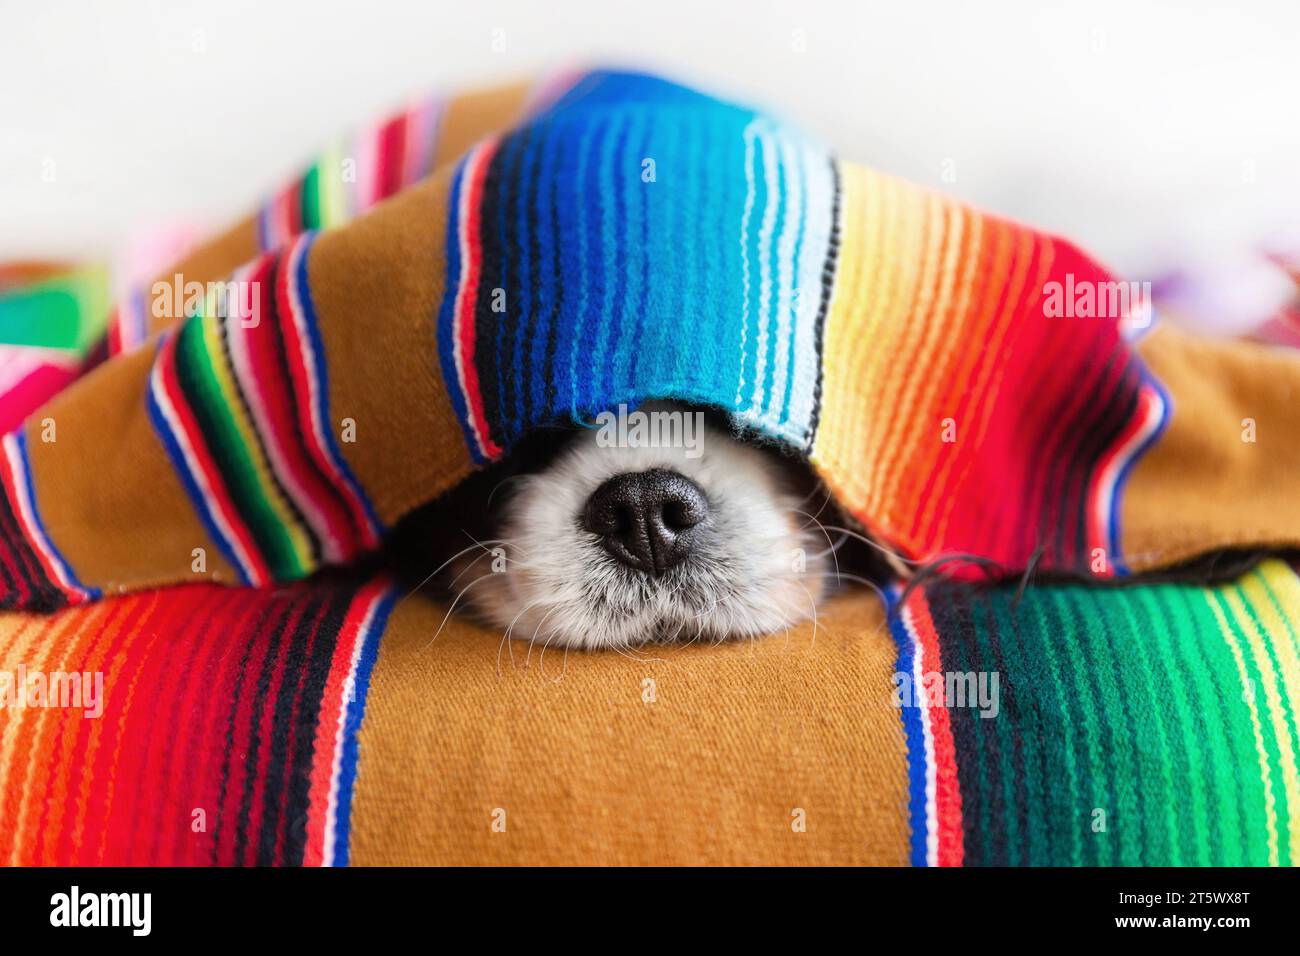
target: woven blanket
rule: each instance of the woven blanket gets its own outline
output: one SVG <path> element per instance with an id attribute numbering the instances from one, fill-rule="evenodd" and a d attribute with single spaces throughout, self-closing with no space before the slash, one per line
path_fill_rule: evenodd
<path id="1" fill-rule="evenodd" d="M 1066 241 L 844 160 L 785 122 L 648 76 L 600 71 L 419 104 L 335 146 L 258 211 L 104 312 L 90 271 L 28 270 L 0 287 L 1 413 L 19 426 L 4 437 L 0 476 L 0 698 L 0 859 L 12 862 L 253 863 L 1290 863 L 1297 846 L 1297 576 L 1276 558 L 1229 586 L 1112 583 L 1222 548 L 1292 549 L 1300 539 L 1299 357 L 1282 347 L 1199 339 L 1156 323 L 1149 298 Z M 747 646 L 668 648 L 636 659 L 596 653 L 499 670 L 497 635 L 457 619 L 430 645 L 446 610 L 421 595 L 404 598 L 375 567 L 388 528 L 544 426 L 588 421 L 601 410 L 661 397 L 707 403 L 806 460 L 852 518 L 884 544 L 919 562 L 961 552 L 1010 578 L 1031 569 L 1086 576 L 1087 585 L 984 586 L 959 580 L 895 590 L 890 609 L 865 592 L 840 594 L 812 625 Z"/>

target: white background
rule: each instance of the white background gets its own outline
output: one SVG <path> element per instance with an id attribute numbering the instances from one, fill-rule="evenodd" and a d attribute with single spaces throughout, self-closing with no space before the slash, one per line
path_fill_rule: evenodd
<path id="1" fill-rule="evenodd" d="M 0 0 L 0 256 L 114 257 L 129 236 L 185 221 L 214 229 L 236 217 L 339 132 L 383 113 L 417 92 L 499 82 L 577 61 L 649 68 L 732 98 L 771 107 L 827 141 L 840 155 L 946 189 L 990 209 L 1068 234 L 1130 277 L 1178 256 L 1230 253 L 1299 218 L 1300 204 L 1300 4 L 1290 1 L 1229 4 L 1140 2 L 878 3 L 709 2 L 702 0 L 404 3 L 145 2 L 83 3 Z M 505 52 L 490 49 L 495 29 L 505 30 Z"/>

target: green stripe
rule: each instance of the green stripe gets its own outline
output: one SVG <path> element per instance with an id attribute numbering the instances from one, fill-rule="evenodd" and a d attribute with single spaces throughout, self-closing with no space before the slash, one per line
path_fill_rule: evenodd
<path id="1" fill-rule="evenodd" d="M 253 460 L 233 420 L 232 403 L 240 401 L 238 396 L 223 393 L 212 366 L 213 358 L 207 349 L 199 316 L 186 321 L 181 330 L 177 350 L 178 364 L 184 365 L 185 381 L 193 386 L 195 393 L 187 396 L 208 445 L 239 512 L 252 533 L 261 554 L 277 580 L 293 580 L 304 576 L 308 569 L 300 561 L 286 529 L 268 500 L 266 491 L 256 472 Z"/>
<path id="2" fill-rule="evenodd" d="M 1280 746 L 1300 753 L 1300 728 L 1283 683 L 1276 706 L 1283 732 L 1275 733 L 1258 665 L 1266 658 L 1282 680 L 1277 642 L 1300 640 L 1286 608 L 1296 602 L 1253 571 L 1284 623 L 1273 634 L 1263 629 L 1264 596 L 1250 603 L 1240 584 L 1214 588 L 1167 584 L 1098 589 L 1074 585 L 1034 588 L 1016 605 L 1009 587 L 963 593 L 927 588 L 946 671 L 999 671 L 1003 693 L 998 718 L 985 722 L 969 711 L 952 714 L 958 740 L 967 863 L 1143 865 L 1260 865 L 1268 862 L 1265 791 L 1253 725 L 1228 635 L 1240 646 L 1247 679 L 1253 681 L 1277 819 L 1280 863 L 1292 863 L 1287 839 L 1291 813 L 1284 787 Z M 1251 620 L 1264 642 L 1258 662 L 1242 627 Z M 1092 833 L 1093 807 L 1107 810 L 1107 831 Z M 1233 594 L 1242 602 L 1241 624 L 1226 603 Z"/>
<path id="3" fill-rule="evenodd" d="M 1251 842 L 1243 829 L 1241 776 L 1237 771 L 1243 759 L 1250 760 L 1253 750 L 1234 749 L 1233 704 L 1232 696 L 1235 691 L 1236 719 L 1243 721 L 1238 728 L 1250 740 L 1251 729 L 1236 675 L 1236 667 L 1204 592 L 1187 586 L 1170 590 L 1170 597 L 1177 600 L 1189 625 L 1177 645 L 1185 660 L 1183 671 L 1193 683 L 1196 696 L 1200 701 L 1201 739 L 1207 774 L 1205 790 L 1212 796 L 1214 809 L 1208 822 L 1215 832 L 1212 860 L 1224 865 L 1244 865 L 1247 844 Z"/>
<path id="4" fill-rule="evenodd" d="M 301 207 L 304 231 L 318 229 L 323 225 L 321 215 L 320 184 L 319 165 L 314 165 L 306 172 L 300 187 Z"/>
<path id="5" fill-rule="evenodd" d="M 1146 790 L 1146 781 L 1140 772 L 1134 750 L 1129 695 L 1113 656 L 1116 651 L 1116 622 L 1111 619 L 1114 606 L 1108 602 L 1095 600 L 1095 595 L 1082 589 L 1072 588 L 1062 592 L 1077 621 L 1095 621 L 1096 629 L 1081 628 L 1080 637 L 1088 642 L 1084 656 L 1096 662 L 1095 666 L 1082 668 L 1092 678 L 1097 695 L 1103 704 L 1102 722 L 1109 732 L 1109 748 L 1118 757 L 1113 789 L 1115 804 L 1108 809 L 1105 834 L 1094 834 L 1100 840 L 1113 839 L 1117 864 L 1127 866 L 1141 865 L 1146 821 L 1140 805 L 1140 794 Z"/>
<path id="6" fill-rule="evenodd" d="M 109 311 L 107 277 L 102 270 L 91 268 L 44 278 L 16 288 L 0 291 L 0 344 L 56 349 L 71 352 L 79 356 L 85 354 L 105 331 Z"/>
<path id="7" fill-rule="evenodd" d="M 1263 624 L 1254 606 L 1238 584 L 1232 587 L 1261 637 L 1261 641 L 1275 677 L 1283 724 L 1287 729 L 1287 739 L 1277 741 L 1271 718 L 1268 722 L 1269 734 L 1277 744 L 1278 762 L 1276 807 L 1279 831 L 1279 860 L 1282 865 L 1292 865 L 1289 836 L 1289 821 L 1293 811 L 1287 792 L 1281 758 L 1281 746 L 1288 747 L 1295 760 L 1300 751 L 1300 741 L 1297 737 L 1295 721 L 1283 678 L 1280 663 L 1273 645 L 1273 636 Z M 1261 678 L 1260 690 L 1256 697 L 1257 704 L 1262 701 L 1265 710 L 1271 712 L 1272 707 Z"/>
<path id="8" fill-rule="evenodd" d="M 1135 712 L 1150 719 L 1138 718 L 1135 732 L 1137 749 L 1154 771 L 1143 774 L 1147 821 L 1144 863 L 1150 865 L 1165 864 L 1177 857 L 1178 823 L 1176 815 L 1177 788 L 1171 745 L 1171 722 L 1157 688 L 1162 682 L 1153 661 L 1154 651 L 1146 638 L 1143 625 L 1150 623 L 1138 617 L 1134 600 L 1114 601 L 1114 611 L 1123 628 L 1116 628 L 1113 647 L 1118 662 L 1124 652 L 1132 654 L 1126 670 L 1130 683 L 1130 699 Z"/>
<path id="9" fill-rule="evenodd" d="M 1052 688 L 1052 696 L 1045 700 L 1040 698 L 1038 715 L 1046 724 L 1038 728 L 1045 741 L 1061 741 L 1061 746 L 1045 746 L 1047 797 L 1044 804 L 1050 816 L 1049 831 L 1069 833 L 1069 858 L 1053 861 L 1058 865 L 1065 863 L 1076 866 L 1083 865 L 1083 843 L 1080 830 L 1080 816 L 1077 798 L 1080 788 L 1079 774 L 1076 768 L 1072 728 L 1075 721 L 1068 712 L 1066 690 L 1051 646 L 1056 635 L 1047 627 L 1042 611 L 1043 602 L 1036 597 L 1023 603 L 1032 613 L 1021 634 L 1037 636 L 1039 644 L 1024 661 L 1033 661 L 1035 654 L 1043 662 Z"/>
<path id="10" fill-rule="evenodd" d="M 1015 864 L 1048 865 L 1054 861 L 1051 844 L 1052 831 L 1047 824 L 1046 777 L 1044 771 L 1047 759 L 1042 734 L 1016 734 L 1012 716 L 1033 715 L 1035 706 L 1034 684 L 1027 683 L 1021 688 L 1021 669 L 1018 665 L 1024 654 L 1018 618 L 1011 610 L 1011 596 L 1006 590 L 994 594 L 990 603 L 994 610 L 1002 646 L 1006 671 L 1002 676 L 1007 695 L 1003 704 L 1014 704 L 1015 710 L 1004 710 L 998 717 L 1000 736 L 1014 768 L 1014 751 L 1017 739 L 1020 745 L 1025 809 L 1025 845 L 1018 854 L 1013 846 L 1010 858 Z M 1016 829 L 1018 833 L 1019 818 L 1016 814 Z"/>

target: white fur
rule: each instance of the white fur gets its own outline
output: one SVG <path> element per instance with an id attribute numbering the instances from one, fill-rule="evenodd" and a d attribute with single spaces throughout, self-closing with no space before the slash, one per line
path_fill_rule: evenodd
<path id="1" fill-rule="evenodd" d="M 516 481 L 496 532 L 505 561 L 482 554 L 462 559 L 460 586 L 470 585 L 464 597 L 481 616 L 516 639 L 537 643 L 541 647 L 617 648 L 653 640 L 714 641 L 773 633 L 814 615 L 825 586 L 828 545 L 818 528 L 800 511 L 808 506 L 781 488 L 768 454 L 708 427 L 698 449 L 601 447 L 594 431 L 581 434 L 544 470 Z M 655 577 L 621 565 L 581 523 L 588 496 L 609 477 L 654 468 L 674 469 L 694 481 L 709 499 L 710 517 L 685 561 Z"/>

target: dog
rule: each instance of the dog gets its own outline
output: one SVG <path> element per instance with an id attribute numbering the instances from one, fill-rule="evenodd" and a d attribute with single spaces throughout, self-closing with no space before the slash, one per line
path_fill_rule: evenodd
<path id="1" fill-rule="evenodd" d="M 657 402 L 638 409 L 602 413 L 591 426 L 546 430 L 512 452 L 505 463 L 481 472 L 396 530 L 399 568 L 435 568 L 414 585 L 436 580 L 457 614 L 464 610 L 510 637 L 546 647 L 617 649 L 653 642 L 738 640 L 772 634 L 816 617 L 818 608 L 839 580 L 836 551 L 855 536 L 803 463 L 716 412 Z"/>

